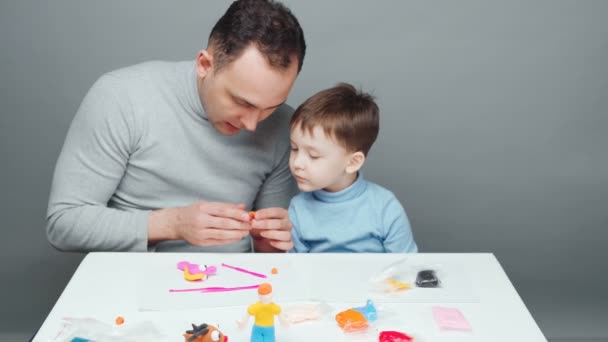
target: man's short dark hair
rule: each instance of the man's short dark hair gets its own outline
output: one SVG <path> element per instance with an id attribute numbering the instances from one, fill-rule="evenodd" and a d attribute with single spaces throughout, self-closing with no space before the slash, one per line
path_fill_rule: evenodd
<path id="1" fill-rule="evenodd" d="M 372 95 L 359 91 L 351 85 L 346 83 L 340 83 L 333 87 L 319 92 L 309 98 L 297 108 L 291 120 L 291 129 L 300 129 L 311 134 L 315 127 L 321 127 L 326 135 L 332 137 L 349 152 L 356 152 L 360 151 L 367 155 L 379 132 L 379 109 Z"/>
<path id="2" fill-rule="evenodd" d="M 298 72 L 301 70 L 306 48 L 303 32 L 297 19 L 286 6 L 271 0 L 239 0 L 232 3 L 225 13 L 214 26 L 209 37 L 209 46 L 213 47 L 213 55 L 216 72 L 220 69 L 241 56 L 245 49 L 253 44 L 267 59 L 270 65 L 275 68 L 281 70 L 287 69 L 292 62 L 293 58 L 297 58 Z"/>

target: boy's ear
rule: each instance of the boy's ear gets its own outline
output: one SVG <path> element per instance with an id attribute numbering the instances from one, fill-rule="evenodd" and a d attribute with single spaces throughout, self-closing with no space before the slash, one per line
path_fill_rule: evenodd
<path id="1" fill-rule="evenodd" d="M 355 173 L 359 171 L 359 170 L 363 165 L 365 161 L 365 156 L 363 152 L 359 151 L 357 151 L 351 155 L 349 162 L 346 168 L 346 172 L 349 173 Z"/>
<path id="2" fill-rule="evenodd" d="M 210 73 L 213 67 L 213 56 L 211 52 L 207 50 L 201 50 L 197 56 L 196 65 L 196 73 L 199 78 L 203 78 Z"/>

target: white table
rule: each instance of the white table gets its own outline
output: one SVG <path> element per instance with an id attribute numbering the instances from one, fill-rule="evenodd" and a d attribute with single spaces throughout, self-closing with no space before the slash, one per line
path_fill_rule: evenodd
<path id="1" fill-rule="evenodd" d="M 61 328 L 63 317 L 91 317 L 110 324 L 118 316 L 123 316 L 127 324 L 151 320 L 164 336 L 164 341 L 183 341 L 182 333 L 193 323 L 199 324 L 204 322 L 220 326 L 231 342 L 248 341 L 249 331 L 238 331 L 234 320 L 242 318 L 248 305 L 257 300 L 257 295 L 253 291 L 251 301 L 241 306 L 158 311 L 139 311 L 137 301 L 138 281 L 137 270 L 143 267 L 152 267 L 179 259 L 187 260 L 204 256 L 199 254 L 147 253 L 91 253 L 83 260 L 35 337 L 33 341 L 51 341 Z M 461 303 L 449 302 L 427 303 L 390 303 L 380 304 L 381 309 L 392 313 L 389 320 L 380 320 L 374 329 L 402 331 L 415 336 L 417 342 L 470 341 L 496 342 L 503 341 L 547 341 L 493 254 L 416 254 L 411 257 L 429 264 L 456 263 L 465 270 L 477 296 L 477 302 Z M 374 260 L 385 264 L 401 259 L 404 255 L 388 254 L 279 254 L 229 254 L 232 259 L 268 265 L 276 264 L 278 260 L 287 260 L 314 279 L 316 270 L 326 272 L 346 258 L 354 262 Z M 364 297 L 360 303 L 342 303 L 330 302 L 333 311 L 320 321 L 292 325 L 285 329 L 277 324 L 277 341 L 351 341 L 353 336 L 346 336 L 337 326 L 333 318 L 335 313 L 351 307 L 363 305 Z M 463 313 L 473 328 L 472 332 L 440 331 L 433 319 L 430 309 L 435 306 L 456 307 Z M 350 277 L 345 270 L 333 270 L 345 279 Z M 377 341 L 376 335 L 367 334 L 364 340 Z M 221 255 L 211 254 L 215 258 Z"/>

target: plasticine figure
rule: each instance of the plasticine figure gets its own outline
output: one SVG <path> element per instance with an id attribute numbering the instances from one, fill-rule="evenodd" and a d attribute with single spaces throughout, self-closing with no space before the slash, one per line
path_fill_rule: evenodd
<path id="1" fill-rule="evenodd" d="M 247 310 L 247 315 L 241 320 L 236 322 L 240 328 L 244 329 L 248 322 L 250 316 L 254 316 L 255 320 L 252 330 L 250 342 L 275 342 L 274 316 L 278 316 L 279 320 L 283 326 L 287 326 L 288 322 L 281 316 L 281 308 L 272 301 L 272 286 L 267 283 L 263 283 L 258 287 L 259 301 L 256 303 L 249 306 Z"/>
<path id="2" fill-rule="evenodd" d="M 199 326 L 192 324 L 192 329 L 185 332 L 184 337 L 186 342 L 228 342 L 228 337 L 224 335 L 214 326 L 203 323 Z"/>

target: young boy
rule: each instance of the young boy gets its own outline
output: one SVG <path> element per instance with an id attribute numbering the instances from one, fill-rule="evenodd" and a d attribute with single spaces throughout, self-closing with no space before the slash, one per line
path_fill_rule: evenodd
<path id="1" fill-rule="evenodd" d="M 379 109 L 372 96 L 358 91 L 352 85 L 341 83 L 336 86 L 315 94 L 298 107 L 291 120 L 291 144 L 290 169 L 302 192 L 292 199 L 289 209 L 289 216 L 293 226 L 292 230 L 294 247 L 290 252 L 418 252 L 406 213 L 397 198 L 388 190 L 364 179 L 361 169 L 368 153 L 378 134 L 379 128 Z"/>

